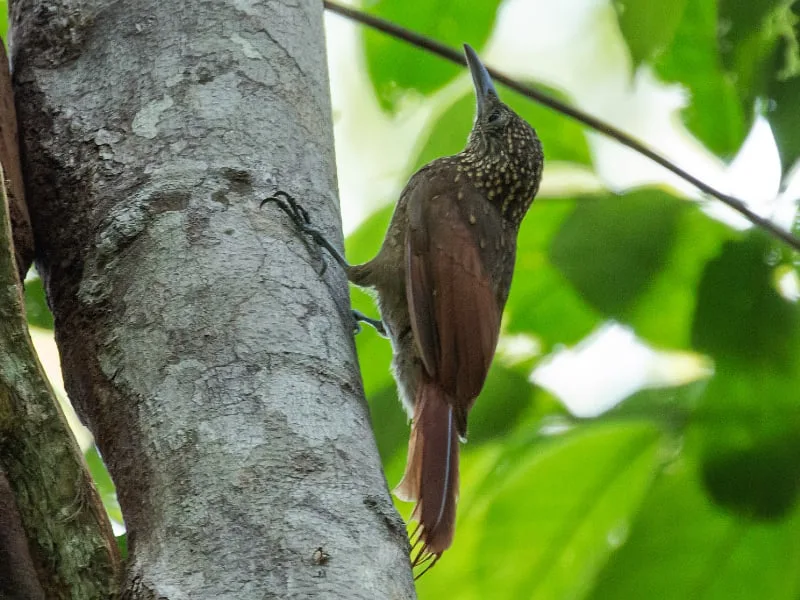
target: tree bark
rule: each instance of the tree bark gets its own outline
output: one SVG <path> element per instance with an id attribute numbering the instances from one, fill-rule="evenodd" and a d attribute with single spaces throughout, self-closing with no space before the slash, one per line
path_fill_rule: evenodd
<path id="1" fill-rule="evenodd" d="M 24 194 L 24 186 L 20 164 L 18 132 L 13 93 L 5 45 L 0 43 L 0 163 L 3 167 L 3 178 L 8 206 L 8 218 L 10 222 L 13 240 L 13 249 L 19 281 L 23 281 L 33 261 L 34 254 L 33 235 Z"/>
<path id="2" fill-rule="evenodd" d="M 8 482 L 4 472 L 0 472 L 0 598 L 7 600 L 45 600 L 44 592 L 40 584 L 32 557 L 29 550 L 29 546 L 13 492 Z"/>
<path id="3" fill-rule="evenodd" d="M 355 356 L 345 277 L 335 265 L 320 276 L 321 256 L 299 236 L 286 216 L 270 204 L 259 210 L 259 201 L 279 188 L 298 197 L 332 239 L 340 239 L 321 2 L 211 1 L 15 0 L 12 11 L 14 76 L 24 153 L 24 169 L 40 269 L 54 314 L 67 391 L 95 435 L 116 484 L 129 533 L 129 554 L 123 596 L 136 599 L 271 598 L 413 598 L 404 526 L 391 504 L 372 435 Z"/>
<path id="4" fill-rule="evenodd" d="M 22 182 L 12 88 L 5 55 L 0 46 L 0 218 L 0 598 L 12 600 L 67 599 L 91 600 L 107 598 L 117 588 L 120 562 L 116 541 L 82 455 L 39 363 L 29 335 L 20 276 L 28 270 L 33 249 L 33 236 L 28 219 Z"/>

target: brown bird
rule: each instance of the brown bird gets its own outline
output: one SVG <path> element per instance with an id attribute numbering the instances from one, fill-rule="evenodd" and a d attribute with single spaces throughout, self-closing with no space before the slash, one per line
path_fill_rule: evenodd
<path id="1" fill-rule="evenodd" d="M 405 474 L 394 493 L 402 500 L 417 502 L 412 516 L 419 524 L 411 539 L 417 550 L 412 563 L 415 567 L 430 561 L 429 569 L 453 541 L 458 490 L 459 439 L 466 438 L 468 414 L 483 386 L 496 348 L 502 314 L 512 280 L 519 227 L 538 189 L 543 165 L 542 146 L 533 128 L 500 100 L 487 71 L 470 45 L 464 46 L 477 97 L 477 114 L 465 149 L 456 155 L 436 159 L 416 172 L 403 190 L 379 253 L 369 262 L 353 266 L 311 225 L 306 211 L 283 191 L 264 201 L 275 201 L 344 267 L 352 284 L 376 289 L 382 323 L 354 313 L 357 319 L 370 322 L 391 339 L 393 350 L 393 369 L 402 401 L 413 422 Z"/>

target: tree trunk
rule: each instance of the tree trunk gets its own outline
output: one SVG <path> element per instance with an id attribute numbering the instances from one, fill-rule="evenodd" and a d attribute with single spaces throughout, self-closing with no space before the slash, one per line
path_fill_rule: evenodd
<path id="1" fill-rule="evenodd" d="M 33 255 L 33 237 L 24 198 L 13 93 L 6 55 L 0 45 L 0 597 L 4 600 L 105 600 L 117 588 L 120 569 L 120 557 L 111 527 L 80 450 L 70 430 L 38 360 L 29 335 L 20 276 L 26 273 Z"/>
<path id="2" fill-rule="evenodd" d="M 313 221 L 339 240 L 331 118 L 320 3 L 132 0 L 16 0 L 13 5 L 13 63 L 28 195 L 40 269 L 54 314 L 67 391 L 94 434 L 116 483 L 130 538 L 124 597 L 181 599 L 228 598 L 413 598 L 404 526 L 391 504 L 372 435 L 355 356 L 345 277 L 335 265 L 320 276 L 321 255 L 298 235 L 288 218 L 271 203 L 259 210 L 259 201 L 279 188 L 297 196 L 310 211 Z"/>
<path id="3" fill-rule="evenodd" d="M 45 600 L 44 592 L 38 579 L 34 562 L 29 550 L 29 543 L 26 536 L 21 516 L 17 508 L 13 491 L 8 482 L 4 472 L 0 472 L 0 598 L 7 600 Z"/>

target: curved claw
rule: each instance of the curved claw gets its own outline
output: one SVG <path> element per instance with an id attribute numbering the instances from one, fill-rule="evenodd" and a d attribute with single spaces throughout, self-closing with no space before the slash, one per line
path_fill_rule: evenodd
<path id="1" fill-rule="evenodd" d="M 302 206 L 298 204 L 294 197 L 283 191 L 278 190 L 273 195 L 262 200 L 259 208 L 263 208 L 266 203 L 273 202 L 277 204 L 282 210 L 290 216 L 297 226 L 304 230 L 311 222 L 309 214 Z"/>
<path id="2" fill-rule="evenodd" d="M 367 324 L 374 328 L 378 334 L 384 337 L 388 337 L 384 324 L 381 320 L 368 317 L 361 312 L 355 309 L 351 311 L 355 322 L 354 333 L 358 335 L 362 330 L 360 323 L 362 322 Z"/>
<path id="3" fill-rule="evenodd" d="M 284 191 L 278 190 L 271 196 L 266 198 L 261 202 L 260 207 L 269 202 L 274 202 L 290 217 L 295 224 L 297 228 L 310 237 L 320 246 L 327 250 L 331 255 L 345 270 L 349 269 L 349 265 L 340 251 L 333 246 L 323 234 L 323 233 L 311 225 L 311 220 L 308 212 L 298 203 L 294 197 Z M 327 267 L 323 262 L 323 268 L 320 275 L 324 274 Z"/>

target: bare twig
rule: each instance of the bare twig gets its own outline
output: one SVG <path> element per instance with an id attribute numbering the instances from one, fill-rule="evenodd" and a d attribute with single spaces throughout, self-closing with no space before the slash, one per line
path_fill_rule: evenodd
<path id="1" fill-rule="evenodd" d="M 796 250 L 800 250 L 800 240 L 791 233 L 750 210 L 742 200 L 721 192 L 682 169 L 647 146 L 624 132 L 598 119 L 499 72 L 489 67 L 490 75 L 497 81 L 527 97 L 587 126 L 592 129 L 609 137 L 647 157 L 693 185 L 703 192 L 719 200 L 744 216 L 748 221 L 770 233 Z M 457 64 L 466 65 L 463 53 L 422 35 L 361 11 L 340 5 L 330 0 L 324 0 L 324 7 L 330 11 L 378 30 L 430 52 Z"/>

